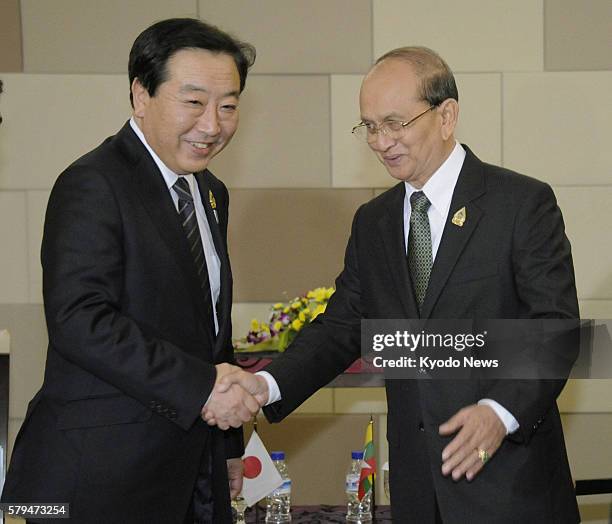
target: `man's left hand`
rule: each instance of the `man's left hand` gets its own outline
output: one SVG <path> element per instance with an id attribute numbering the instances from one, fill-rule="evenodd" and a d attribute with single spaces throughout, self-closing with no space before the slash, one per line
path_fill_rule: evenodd
<path id="1" fill-rule="evenodd" d="M 442 473 L 446 476 L 452 473 L 452 477 L 456 482 L 464 476 L 470 481 L 478 474 L 485 464 L 479 455 L 479 450 L 483 450 L 491 458 L 500 446 L 506 434 L 506 428 L 499 417 L 492 408 L 486 405 L 472 405 L 464 408 L 459 411 L 447 421 L 439 427 L 439 434 L 445 436 L 458 432 L 451 442 L 444 449 L 442 455 Z"/>
<path id="2" fill-rule="evenodd" d="M 243 479 L 243 463 L 241 458 L 233 458 L 231 459 L 227 459 L 227 465 L 228 475 L 230 494 L 230 498 L 233 499 L 237 497 L 240 493 L 242 489 Z"/>

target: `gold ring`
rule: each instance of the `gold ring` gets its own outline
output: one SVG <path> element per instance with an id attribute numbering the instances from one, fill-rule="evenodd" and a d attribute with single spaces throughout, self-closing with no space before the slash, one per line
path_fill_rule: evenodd
<path id="1" fill-rule="evenodd" d="M 482 464 L 486 464 L 486 463 L 489 459 L 490 458 L 488 452 L 485 450 L 480 448 L 478 449 L 477 450 L 479 459 L 481 460 Z"/>

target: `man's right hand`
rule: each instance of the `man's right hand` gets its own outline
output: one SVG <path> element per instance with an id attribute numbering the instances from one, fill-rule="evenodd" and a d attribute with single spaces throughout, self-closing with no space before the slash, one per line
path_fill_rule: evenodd
<path id="1" fill-rule="evenodd" d="M 225 373 L 221 376 L 218 375 L 213 394 L 222 396 L 236 392 L 237 395 L 241 395 L 254 400 L 257 404 L 257 408 L 252 414 L 256 414 L 260 407 L 265 405 L 269 397 L 268 385 L 265 379 L 259 375 L 255 375 L 232 366 L 232 370 Z M 204 420 L 210 425 L 217 425 L 222 429 L 227 429 L 222 427 L 220 423 L 219 417 L 215 411 L 208 408 L 210 401 L 204 408 L 202 414 Z"/>
<path id="2" fill-rule="evenodd" d="M 236 385 L 240 386 L 254 397 L 261 407 L 265 406 L 269 398 L 268 381 L 258 374 L 254 374 L 240 370 L 241 371 L 223 376 L 216 387 L 219 392 L 223 392 Z"/>
<path id="3" fill-rule="evenodd" d="M 240 386 L 238 379 L 229 379 L 229 377 L 246 373 L 239 368 L 226 363 L 215 365 L 217 372 L 217 378 L 211 395 L 202 410 L 201 417 L 210 425 L 216 425 L 221 429 L 225 430 L 230 427 L 240 427 L 243 423 L 248 421 L 259 411 L 260 403 L 248 390 Z"/>

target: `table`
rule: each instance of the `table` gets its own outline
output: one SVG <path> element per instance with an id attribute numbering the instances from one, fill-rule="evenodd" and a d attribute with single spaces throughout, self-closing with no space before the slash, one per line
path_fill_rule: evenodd
<path id="1" fill-rule="evenodd" d="M 346 506 L 337 506 L 321 505 L 319 506 L 300 506 L 292 507 L 291 511 L 292 519 L 292 524 L 346 524 Z M 375 520 L 372 524 L 388 524 L 392 523 L 390 506 L 377 506 Z M 256 514 L 255 507 L 246 511 L 246 523 L 251 524 L 264 523 L 265 513 L 265 509 L 259 509 L 259 520 L 256 522 Z"/>

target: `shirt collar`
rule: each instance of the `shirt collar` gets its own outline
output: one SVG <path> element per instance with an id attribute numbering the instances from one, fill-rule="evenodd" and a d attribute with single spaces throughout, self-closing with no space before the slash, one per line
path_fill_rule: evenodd
<path id="1" fill-rule="evenodd" d="M 157 166 L 160 170 L 168 188 L 170 190 L 180 176 L 169 169 L 150 146 L 146 140 L 145 136 L 133 117 L 131 117 L 129 123 L 135 133 L 149 152 Z M 187 176 L 187 179 L 192 186 L 191 181 L 192 176 Z M 193 187 L 190 188 L 193 192 Z"/>
<path id="2" fill-rule="evenodd" d="M 447 216 L 455 186 L 459 176 L 466 154 L 462 146 L 457 141 L 454 148 L 449 156 L 439 168 L 434 173 L 421 189 L 425 194 L 430 202 L 432 207 L 442 216 Z M 419 190 L 407 182 L 405 182 L 406 198 L 409 200 L 412 193 Z"/>

